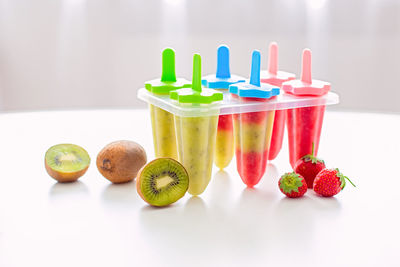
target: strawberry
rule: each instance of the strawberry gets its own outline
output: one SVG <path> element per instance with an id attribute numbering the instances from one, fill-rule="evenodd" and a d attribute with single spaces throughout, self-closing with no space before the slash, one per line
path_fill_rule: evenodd
<path id="1" fill-rule="evenodd" d="M 344 188 L 346 184 L 347 179 L 355 188 L 355 186 L 348 177 L 344 176 L 337 168 L 335 169 L 325 169 L 318 173 L 315 178 L 313 186 L 314 186 L 314 191 L 318 194 L 325 197 L 330 197 L 335 195 L 339 193 Z"/>
<path id="2" fill-rule="evenodd" d="M 307 189 L 307 184 L 304 178 L 300 175 L 294 172 L 290 173 L 285 173 L 279 180 L 278 184 L 281 191 L 283 193 L 288 197 L 293 198 L 301 197 L 302 196 L 306 193 Z"/>
<path id="3" fill-rule="evenodd" d="M 313 183 L 316 176 L 320 171 L 326 168 L 324 161 L 314 156 L 314 144 L 313 142 L 312 149 L 312 153 L 304 156 L 296 162 L 294 167 L 294 171 L 304 177 L 307 183 L 308 188 L 312 189 L 313 187 Z"/>

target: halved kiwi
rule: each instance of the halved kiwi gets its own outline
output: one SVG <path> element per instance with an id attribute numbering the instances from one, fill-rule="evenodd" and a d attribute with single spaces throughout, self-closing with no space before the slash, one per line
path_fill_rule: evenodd
<path id="1" fill-rule="evenodd" d="M 142 198 L 144 200 L 151 205 L 156 206 L 165 206 L 173 203 L 183 197 L 188 189 L 189 183 L 189 177 L 187 172 L 183 165 L 171 158 L 157 158 L 144 166 L 139 172 L 136 183 L 138 193 Z"/>
<path id="2" fill-rule="evenodd" d="M 71 144 L 59 144 L 49 148 L 45 155 L 45 166 L 48 173 L 51 177 L 60 182 L 71 182 L 75 181 L 84 174 L 87 170 L 90 164 L 90 158 L 86 150 L 81 147 L 77 145 Z"/>

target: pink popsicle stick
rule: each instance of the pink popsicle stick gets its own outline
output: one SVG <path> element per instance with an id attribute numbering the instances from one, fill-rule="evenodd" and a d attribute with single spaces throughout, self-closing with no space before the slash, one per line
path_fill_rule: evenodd
<path id="1" fill-rule="evenodd" d="M 302 66 L 301 81 L 304 83 L 308 84 L 312 84 L 311 69 L 311 50 L 309 49 L 304 49 L 303 52 L 302 62 Z"/>
<path id="2" fill-rule="evenodd" d="M 269 48 L 269 57 L 268 68 L 268 72 L 274 75 L 277 75 L 278 65 L 278 47 L 276 42 L 271 42 Z"/>

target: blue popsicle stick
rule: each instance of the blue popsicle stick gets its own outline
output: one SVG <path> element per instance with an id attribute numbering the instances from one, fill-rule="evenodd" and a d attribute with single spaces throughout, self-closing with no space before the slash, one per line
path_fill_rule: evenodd
<path id="1" fill-rule="evenodd" d="M 250 80 L 250 84 L 260 87 L 260 70 L 261 64 L 260 53 L 258 50 L 254 50 L 252 54 L 252 62 Z"/>
<path id="2" fill-rule="evenodd" d="M 222 45 L 218 48 L 217 53 L 217 66 L 216 77 L 219 78 L 223 79 L 227 79 L 231 77 L 229 63 L 229 49 L 227 46 L 223 45 Z"/>

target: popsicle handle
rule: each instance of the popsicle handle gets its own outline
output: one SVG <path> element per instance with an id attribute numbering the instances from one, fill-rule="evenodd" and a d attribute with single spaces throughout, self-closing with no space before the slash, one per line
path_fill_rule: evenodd
<path id="1" fill-rule="evenodd" d="M 192 85 L 192 89 L 195 91 L 200 92 L 202 91 L 201 78 L 201 56 L 198 54 L 194 54 L 193 61 L 193 70 Z"/>
<path id="2" fill-rule="evenodd" d="M 222 45 L 218 48 L 217 53 L 217 66 L 216 77 L 219 78 L 230 78 L 231 76 L 230 72 L 229 55 L 229 49 L 227 46 L 223 45 Z"/>
<path id="3" fill-rule="evenodd" d="M 170 48 L 165 48 L 162 54 L 162 72 L 161 81 L 164 82 L 176 82 L 175 65 L 175 54 L 174 50 Z"/>
<path id="4" fill-rule="evenodd" d="M 268 68 L 268 72 L 274 75 L 277 75 L 278 67 L 278 47 L 276 42 L 272 42 L 269 47 L 269 57 Z"/>
<path id="5" fill-rule="evenodd" d="M 311 70 L 311 50 L 309 49 L 305 49 L 303 50 L 302 61 L 302 66 L 301 81 L 304 83 L 310 84 L 312 83 Z"/>
<path id="6" fill-rule="evenodd" d="M 260 66 L 261 64 L 260 53 L 258 50 L 254 50 L 252 54 L 252 63 L 251 67 L 250 84 L 251 84 L 255 86 L 260 86 Z"/>

